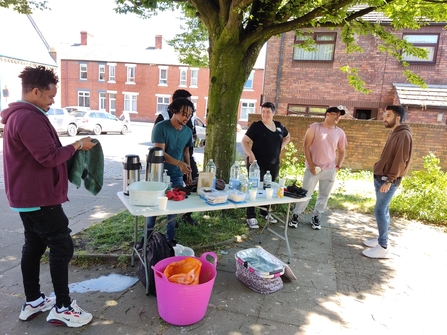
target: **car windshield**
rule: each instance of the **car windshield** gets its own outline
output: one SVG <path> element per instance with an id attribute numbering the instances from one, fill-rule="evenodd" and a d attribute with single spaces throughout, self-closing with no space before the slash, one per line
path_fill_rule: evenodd
<path id="1" fill-rule="evenodd" d="M 73 116 L 78 117 L 85 117 L 83 116 L 87 113 L 84 111 L 76 111 L 72 113 Z"/>

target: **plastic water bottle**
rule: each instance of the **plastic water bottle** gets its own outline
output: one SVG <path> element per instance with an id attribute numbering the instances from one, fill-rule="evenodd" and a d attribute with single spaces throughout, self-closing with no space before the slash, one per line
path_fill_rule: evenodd
<path id="1" fill-rule="evenodd" d="M 248 182 L 247 178 L 245 174 L 241 174 L 240 178 L 239 191 L 244 192 L 242 193 L 247 193 L 249 188 L 248 186 Z"/>
<path id="2" fill-rule="evenodd" d="M 235 163 L 231 166 L 230 170 L 230 174 L 229 187 L 231 189 L 237 190 L 240 182 L 239 177 L 240 179 L 240 167 L 238 162 L 236 160 Z"/>
<path id="3" fill-rule="evenodd" d="M 212 188 L 216 189 L 216 166 L 212 159 L 210 159 L 206 166 L 206 167 L 205 171 L 208 172 L 213 173 Z"/>
<path id="4" fill-rule="evenodd" d="M 260 170 L 259 165 L 258 165 L 256 160 L 250 165 L 249 170 L 249 188 L 258 188 L 260 183 L 259 184 L 260 178 Z"/>
<path id="5" fill-rule="evenodd" d="M 167 184 L 167 189 L 170 190 L 171 188 L 170 176 L 167 173 L 167 169 L 164 169 L 163 177 L 162 177 L 163 182 Z"/>
<path id="6" fill-rule="evenodd" d="M 263 178 L 263 185 L 264 189 L 269 188 L 271 188 L 272 181 L 272 177 L 269 170 L 267 170 Z"/>

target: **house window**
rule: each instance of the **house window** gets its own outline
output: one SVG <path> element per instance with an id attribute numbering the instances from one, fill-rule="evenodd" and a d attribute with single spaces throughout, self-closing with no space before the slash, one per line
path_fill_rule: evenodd
<path id="1" fill-rule="evenodd" d="M 245 81 L 244 89 L 253 89 L 253 85 L 254 71 L 251 71 L 251 72 L 246 82 Z"/>
<path id="2" fill-rule="evenodd" d="M 197 112 L 197 107 L 198 97 L 196 96 L 191 96 L 190 99 L 194 106 L 194 111 Z"/>
<path id="3" fill-rule="evenodd" d="M 302 61 L 332 61 L 334 54 L 336 37 L 336 33 L 320 33 L 322 32 L 308 35 L 299 36 L 295 36 L 295 45 L 293 49 L 293 60 Z M 309 39 L 313 39 L 315 44 L 309 46 L 312 50 L 307 50 L 299 46 L 304 45 L 308 43 Z"/>
<path id="4" fill-rule="evenodd" d="M 109 93 L 109 112 L 114 115 L 116 115 L 116 93 Z"/>
<path id="5" fill-rule="evenodd" d="M 101 81 L 105 81 L 105 65 L 99 65 L 99 66 L 98 70 L 99 74 L 98 80 Z"/>
<path id="6" fill-rule="evenodd" d="M 106 92 L 100 92 L 99 95 L 99 108 L 100 110 L 104 110 L 105 112 L 106 108 Z"/>
<path id="7" fill-rule="evenodd" d="M 83 80 L 87 80 L 87 64 L 80 64 L 80 79 Z"/>
<path id="8" fill-rule="evenodd" d="M 127 92 L 123 92 L 124 96 L 124 109 L 123 111 L 133 112 L 137 112 L 137 99 L 138 93 Z"/>
<path id="9" fill-rule="evenodd" d="M 90 107 L 90 92 L 88 91 L 78 91 L 78 106 L 86 107 Z"/>
<path id="10" fill-rule="evenodd" d="M 316 106 L 296 105 L 288 105 L 287 115 L 309 115 L 307 114 L 324 116 L 326 109 L 330 106 Z"/>
<path id="11" fill-rule="evenodd" d="M 185 68 L 180 68 L 180 79 L 179 86 L 187 87 L 187 69 Z"/>
<path id="12" fill-rule="evenodd" d="M 115 71 L 116 65 L 114 64 L 109 64 L 109 77 L 108 81 L 111 82 L 115 82 Z"/>
<path id="13" fill-rule="evenodd" d="M 167 86 L 168 82 L 168 67 L 164 66 L 159 66 L 159 85 L 162 86 Z"/>
<path id="14" fill-rule="evenodd" d="M 127 71 L 127 75 L 126 84 L 130 84 L 130 83 L 134 84 L 135 82 L 135 71 L 136 65 L 128 64 L 126 64 Z"/>
<path id="15" fill-rule="evenodd" d="M 157 105 L 156 110 L 158 114 L 162 113 L 163 112 L 167 112 L 167 108 L 170 102 L 170 96 L 168 95 L 157 95 Z"/>
<path id="16" fill-rule="evenodd" d="M 404 53 L 403 55 L 403 60 L 412 63 L 421 63 L 436 64 L 436 57 L 438 46 L 439 34 L 404 34 L 403 37 L 407 42 L 411 42 L 414 46 L 424 49 L 428 52 L 428 59 L 423 58 L 419 58 L 415 56 Z"/>
<path id="17" fill-rule="evenodd" d="M 255 105 L 256 101 L 254 100 L 241 100 L 241 105 L 240 120 L 248 120 L 248 115 L 251 114 L 255 113 Z"/>
<path id="18" fill-rule="evenodd" d="M 190 86 L 194 87 L 198 87 L 198 69 L 191 69 L 191 75 L 190 82 Z"/>

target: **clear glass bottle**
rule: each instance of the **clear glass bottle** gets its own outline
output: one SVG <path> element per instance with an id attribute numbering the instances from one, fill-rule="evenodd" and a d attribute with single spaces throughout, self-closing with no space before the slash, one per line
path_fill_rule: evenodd
<path id="1" fill-rule="evenodd" d="M 249 178 L 248 176 L 249 182 L 249 188 L 259 188 L 260 180 L 260 168 L 258 164 L 256 159 L 250 166 L 249 169 Z"/>
<path id="2" fill-rule="evenodd" d="M 263 187 L 264 189 L 269 188 L 271 188 L 272 181 L 272 177 L 269 170 L 267 170 L 263 178 Z"/>
<path id="3" fill-rule="evenodd" d="M 214 175 L 212 182 L 212 188 L 216 189 L 216 168 L 217 170 L 215 163 L 214 164 L 213 159 L 210 159 L 206 166 L 205 171 L 208 172 L 213 173 Z"/>
<path id="4" fill-rule="evenodd" d="M 236 160 L 235 163 L 231 166 L 230 170 L 230 174 L 229 187 L 231 189 L 237 190 L 239 185 L 240 171 L 240 167 L 238 162 Z"/>

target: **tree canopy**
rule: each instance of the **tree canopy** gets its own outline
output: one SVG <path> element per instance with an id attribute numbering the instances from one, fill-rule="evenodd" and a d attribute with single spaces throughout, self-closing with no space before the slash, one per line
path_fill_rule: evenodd
<path id="1" fill-rule="evenodd" d="M 177 7 L 183 10 L 186 20 L 186 32 L 172 41 L 180 53 L 182 62 L 193 65 L 209 66 L 210 72 L 210 84 L 208 98 L 206 160 L 213 158 L 217 165 L 218 175 L 226 179 L 235 156 L 235 134 L 239 100 L 245 83 L 252 69 L 262 46 L 272 37 L 290 31 L 300 34 L 307 30 L 320 27 L 341 29 L 342 42 L 346 45 L 347 53 L 362 52 L 361 48 L 356 42 L 356 35 L 373 35 L 381 39 L 379 48 L 399 60 L 405 66 L 409 66 L 402 59 L 403 53 L 422 57 L 426 56 L 426 51 L 416 47 L 393 34 L 392 30 L 407 28 L 416 30 L 433 22 L 447 22 L 447 2 L 443 0 L 308 0 L 182 0 L 177 1 L 161 0 L 116 0 L 118 12 L 132 12 L 145 16 L 160 10 L 165 10 Z M 367 92 L 363 87 L 360 73 L 346 64 L 341 70 L 345 72 L 354 88 L 360 91 Z M 391 19 L 391 29 L 387 29 L 377 21 L 373 22 L 366 17 L 373 14 Z M 409 70 L 405 70 L 405 74 L 410 82 L 424 86 L 424 80 Z M 302 47 L 311 48 L 313 41 L 309 39 Z M 200 50 L 207 45 L 207 58 Z"/>

